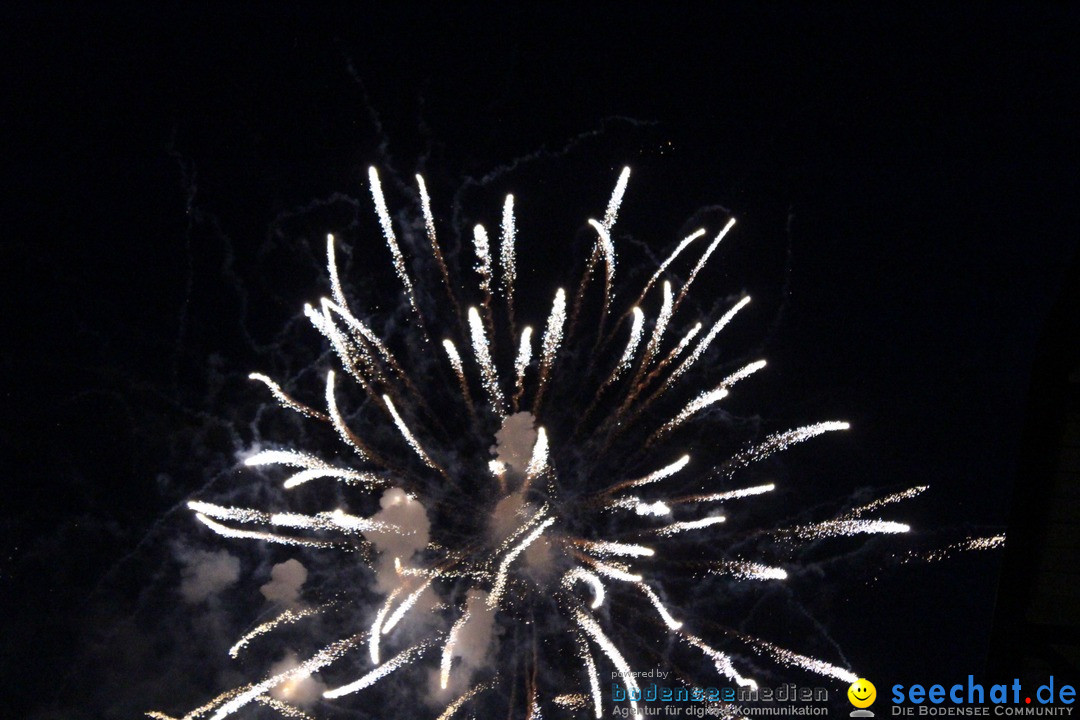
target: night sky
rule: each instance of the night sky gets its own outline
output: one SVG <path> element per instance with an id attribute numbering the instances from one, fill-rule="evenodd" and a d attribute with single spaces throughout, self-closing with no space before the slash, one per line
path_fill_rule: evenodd
<path id="1" fill-rule="evenodd" d="M 932 491 L 887 513 L 914 526 L 910 537 L 850 544 L 803 591 L 802 607 L 821 623 L 802 648 L 834 647 L 879 688 L 894 681 L 942 682 L 983 672 L 998 587 L 1000 554 L 975 552 L 934 565 L 897 564 L 895 555 L 1005 531 L 1014 493 L 1025 493 L 1021 436 L 1031 413 L 1032 369 L 1054 307 L 1077 282 L 1077 11 L 1062 5 L 1009 4 L 828 7 L 787 4 L 550 3 L 529 8 L 425 3 L 300 11 L 280 3 L 199 10 L 183 4 L 99 12 L 61 3 L 0 11 L 4 76 L 0 361 L 4 386 L 0 435 L 0 593 L 3 671 L 14 718 L 118 718 L 158 707 L 184 712 L 225 688 L 200 632 L 186 633 L 183 618 L 199 613 L 179 600 L 181 546 L 236 549 L 236 543 L 207 536 L 178 505 L 207 488 L 240 483 L 232 468 L 267 399 L 245 380 L 252 369 L 294 378 L 324 350 L 322 338 L 302 324 L 301 305 L 326 293 L 323 237 L 333 231 L 355 249 L 350 277 L 360 295 L 394 307 L 399 299 L 365 185 L 369 164 L 404 182 L 422 171 L 452 246 L 450 202 L 458 196 L 462 222 L 497 224 L 502 195 L 512 191 L 520 202 L 521 266 L 543 304 L 568 273 L 623 164 L 634 170 L 620 220 L 623 268 L 653 269 L 663 250 L 702 220 L 715 226 L 724 207 L 740 221 L 697 288 L 703 313 L 715 298 L 754 296 L 728 358 L 766 356 L 768 375 L 740 393 L 731 412 L 757 418 L 768 432 L 835 417 L 852 421 L 852 432 L 791 451 L 778 467 L 794 490 L 753 511 L 765 524 L 840 509 L 908 486 L 929 484 Z M 227 601 L 242 609 L 268 562 L 245 554 L 245 571 Z M 777 618 L 762 621 L 796 650 L 804 625 Z M 390 181 L 392 207 L 412 201 Z"/>

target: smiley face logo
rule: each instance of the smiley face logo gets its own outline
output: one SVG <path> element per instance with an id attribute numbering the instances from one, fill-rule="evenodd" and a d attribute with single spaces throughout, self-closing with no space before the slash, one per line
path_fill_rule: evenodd
<path id="1" fill-rule="evenodd" d="M 850 685 L 848 689 L 848 698 L 852 705 L 858 708 L 867 708 L 872 704 L 876 698 L 876 688 L 870 681 L 860 678 Z"/>

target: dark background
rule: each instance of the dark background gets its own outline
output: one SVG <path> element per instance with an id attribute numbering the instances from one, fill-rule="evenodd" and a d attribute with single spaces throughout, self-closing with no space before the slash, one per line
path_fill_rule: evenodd
<path id="1" fill-rule="evenodd" d="M 363 184 L 368 164 L 427 175 L 437 197 L 520 158 L 533 157 L 513 187 L 492 184 L 492 220 L 502 191 L 531 199 L 547 230 L 575 233 L 588 213 L 600 213 L 621 164 L 635 168 L 620 227 L 662 247 L 701 205 L 722 204 L 741 220 L 712 283 L 725 292 L 751 291 L 770 371 L 758 411 L 782 424 L 845 416 L 855 427 L 844 443 L 791 460 L 809 464 L 823 497 L 839 501 L 861 489 L 931 484 L 933 492 L 890 516 L 908 519 L 927 546 L 1004 529 L 1016 494 L 1037 492 L 1041 478 L 1024 473 L 1024 427 L 1036 438 L 1046 401 L 1032 396 L 1034 360 L 1075 352 L 1069 286 L 1077 281 L 1076 12 L 1063 5 L 1007 4 L 897 6 L 557 3 L 521 8 L 413 3 L 403 8 L 291 9 L 281 4 L 197 10 L 177 5 L 95 11 L 64 4 L 3 9 L 2 182 L 0 213 L 2 431 L 0 435 L 0 582 L 3 669 L 15 709 L 78 708 L 70 717 L 109 717 L 100 695 L 88 700 L 80 667 L 110 619 L 145 607 L 158 519 L 203 484 L 229 451 L 232 421 L 226 380 L 272 363 L 279 332 L 323 286 L 318 259 L 325 227 L 291 225 L 314 203 L 372 247 L 371 274 L 386 268 Z M 944 682 L 982 671 L 990 642 L 1000 555 L 982 552 L 927 566 L 894 565 L 823 578 L 824 623 L 851 663 L 879 686 L 905 681 Z M 563 249 L 553 233 L 533 255 L 542 264 L 558 264 Z M 1056 302 L 1060 322 L 1045 334 Z"/>

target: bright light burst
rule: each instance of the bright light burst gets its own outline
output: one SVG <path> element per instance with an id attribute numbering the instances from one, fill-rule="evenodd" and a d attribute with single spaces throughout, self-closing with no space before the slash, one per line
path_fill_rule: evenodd
<path id="1" fill-rule="evenodd" d="M 745 655 L 848 682 L 858 676 L 848 669 L 736 633 L 703 640 L 710 629 L 682 610 L 659 582 L 689 537 L 718 539 L 737 509 L 715 505 L 771 493 L 776 484 L 730 484 L 743 470 L 793 445 L 850 427 L 843 421 L 825 421 L 775 433 L 733 449 L 724 462 L 693 465 L 694 448 L 676 443 L 684 426 L 706 423 L 739 383 L 766 368 L 761 359 L 719 378 L 701 366 L 715 340 L 749 302 L 748 296 L 731 303 L 714 319 L 686 317 L 688 291 L 735 222 L 729 219 L 692 263 L 682 285 L 670 269 L 706 229 L 687 235 L 622 307 L 615 284 L 618 237 L 614 229 L 630 172 L 623 168 L 601 220 L 588 220 L 594 242 L 576 292 L 548 288 L 551 305 L 530 308 L 518 282 L 518 226 L 513 195 L 503 205 L 497 247 L 482 224 L 472 229 L 476 291 L 463 292 L 444 259 L 426 186 L 416 177 L 428 258 L 409 258 L 405 253 L 424 244 L 400 242 L 375 168 L 369 170 L 370 194 L 408 314 L 406 342 L 375 331 L 375 318 L 351 308 L 339 276 L 332 235 L 327 244 L 330 295 L 304 311 L 337 356 L 344 374 L 326 373 L 324 410 L 313 409 L 263 374 L 251 374 L 282 406 L 329 426 L 351 458 L 331 462 L 299 449 L 260 450 L 244 461 L 250 467 L 282 466 L 298 470 L 283 480 L 283 488 L 299 495 L 326 483 L 342 483 L 362 507 L 383 507 L 368 517 L 337 508 L 309 514 L 191 502 L 189 506 L 203 526 L 223 536 L 347 554 L 370 562 L 382 600 L 364 610 L 365 627 L 343 627 L 338 639 L 289 669 L 226 692 L 184 717 L 220 720 L 255 702 L 289 717 L 309 717 L 278 690 L 320 671 L 328 676 L 325 701 L 350 696 L 431 657 L 432 674 L 413 683 L 421 702 L 409 705 L 415 717 L 451 718 L 497 688 L 506 700 L 503 717 L 605 711 L 601 679 L 620 673 L 632 690 L 642 631 L 620 626 L 627 617 L 652 619 L 658 643 L 682 648 L 729 681 L 754 688 L 756 664 L 739 665 Z M 772 533 L 790 543 L 836 536 L 907 532 L 908 525 L 863 515 L 923 491 L 921 486 L 876 501 L 837 517 Z M 320 606 L 291 609 L 249 631 L 230 650 L 236 658 L 253 639 L 358 601 L 341 594 Z M 726 556 L 706 566 L 707 573 L 745 581 L 784 582 L 789 568 Z M 537 323 L 541 343 L 534 349 L 532 326 L 518 326 L 518 317 Z M 410 269 L 438 267 L 433 283 Z M 620 642 L 627 633 L 636 636 L 633 649 Z M 557 674 L 558 682 L 546 682 L 540 670 Z M 343 404 L 347 391 L 362 401 Z"/>

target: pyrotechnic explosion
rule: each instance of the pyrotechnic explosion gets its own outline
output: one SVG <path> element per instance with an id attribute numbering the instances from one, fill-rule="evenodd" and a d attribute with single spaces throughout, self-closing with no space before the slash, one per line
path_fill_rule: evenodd
<path id="1" fill-rule="evenodd" d="M 244 460 L 248 467 L 290 468 L 282 486 L 294 497 L 326 483 L 340 483 L 351 508 L 329 507 L 310 513 L 190 501 L 195 519 L 219 535 L 341 554 L 343 563 L 368 563 L 372 585 L 362 593 L 339 592 L 319 605 L 291 607 L 247 632 L 229 651 L 235 659 L 262 636 L 380 596 L 381 604 L 354 613 L 366 618 L 364 626 L 343 626 L 335 642 L 276 668 L 259 681 L 233 688 L 183 717 L 221 720 L 256 702 L 287 717 L 310 717 L 312 689 L 327 702 L 346 703 L 394 673 L 414 672 L 411 716 L 445 718 L 478 710 L 478 703 L 499 689 L 481 716 L 541 718 L 542 713 L 602 717 L 606 703 L 601 690 L 614 671 L 632 692 L 645 641 L 655 640 L 650 663 L 680 652 L 718 673 L 710 682 L 756 688 L 752 673 L 765 660 L 850 683 L 858 676 L 844 667 L 732 631 L 717 638 L 672 600 L 660 579 L 701 549 L 703 537 L 720 544 L 730 503 L 773 492 L 777 485 L 739 483 L 748 468 L 793 445 L 850 427 L 840 420 L 813 423 L 738 445 L 721 461 L 695 462 L 695 448 L 677 442 L 686 425 L 711 421 L 715 407 L 766 365 L 761 359 L 715 378 L 707 365 L 718 337 L 751 301 L 747 296 L 731 303 L 714 319 L 687 317 L 689 291 L 735 222 L 687 235 L 622 306 L 617 294 L 615 226 L 630 172 L 622 170 L 601 220 L 588 220 L 595 236 L 576 287 L 553 289 L 550 307 L 525 307 L 516 292 L 517 225 L 513 195 L 505 198 L 497 243 L 481 224 L 472 231 L 476 291 L 466 291 L 456 282 L 439 242 L 424 179 L 415 178 L 429 256 L 413 263 L 400 244 L 375 168 L 368 176 L 375 210 L 410 317 L 395 341 L 376 330 L 377 321 L 350 306 L 339 272 L 334 236 L 326 240 L 330 294 L 304 311 L 335 352 L 341 368 L 326 372 L 322 409 L 294 397 L 268 376 L 252 373 L 284 407 L 325 425 L 341 442 L 345 455 L 332 461 L 297 448 L 259 449 Z M 833 536 L 908 532 L 908 525 L 866 515 L 925 490 L 918 486 L 816 523 L 763 532 L 783 543 L 799 543 Z M 737 582 L 785 582 L 786 568 L 721 552 L 702 568 Z M 670 269 L 704 242 L 681 287 Z M 422 265 L 438 271 L 433 284 L 409 271 Z M 543 321 L 537 329 L 520 323 L 525 317 Z"/>

